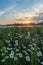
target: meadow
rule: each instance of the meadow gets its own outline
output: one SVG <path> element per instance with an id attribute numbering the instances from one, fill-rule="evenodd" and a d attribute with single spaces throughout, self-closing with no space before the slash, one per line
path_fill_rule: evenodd
<path id="1" fill-rule="evenodd" d="M 11 27 L 9 28 L 0 28 L 0 65 L 43 65 L 43 27 Z"/>

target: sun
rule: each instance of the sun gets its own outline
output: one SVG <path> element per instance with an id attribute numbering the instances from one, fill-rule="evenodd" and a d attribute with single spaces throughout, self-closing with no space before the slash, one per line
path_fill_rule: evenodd
<path id="1" fill-rule="evenodd" d="M 30 24 L 31 22 L 32 21 L 27 21 L 24 23 Z"/>

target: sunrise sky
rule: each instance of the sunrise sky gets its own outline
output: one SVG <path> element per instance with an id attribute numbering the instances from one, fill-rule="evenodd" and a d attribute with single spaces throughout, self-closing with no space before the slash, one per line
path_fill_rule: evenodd
<path id="1" fill-rule="evenodd" d="M 35 23 L 43 21 L 43 0 L 0 0 L 0 24 L 7 24 L 20 23 L 25 23 L 34 22 Z"/>

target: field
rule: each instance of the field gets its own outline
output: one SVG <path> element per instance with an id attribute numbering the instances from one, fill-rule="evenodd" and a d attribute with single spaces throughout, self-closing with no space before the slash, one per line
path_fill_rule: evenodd
<path id="1" fill-rule="evenodd" d="M 43 27 L 11 27 L 9 28 L 0 28 L 0 65 L 43 65 Z"/>

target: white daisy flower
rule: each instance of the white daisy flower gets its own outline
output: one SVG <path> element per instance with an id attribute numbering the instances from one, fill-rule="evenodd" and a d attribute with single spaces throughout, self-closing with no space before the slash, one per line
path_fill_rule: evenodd
<path id="1" fill-rule="evenodd" d="M 26 37 L 25 35 L 25 39 L 28 39 L 27 35 Z"/>
<path id="2" fill-rule="evenodd" d="M 9 57 L 10 56 L 5 56 L 5 59 L 8 59 Z"/>
<path id="3" fill-rule="evenodd" d="M 41 64 L 43 65 L 43 61 L 41 61 Z"/>
<path id="4" fill-rule="evenodd" d="M 24 50 L 21 52 L 23 52 L 27 55 L 29 54 Z"/>
<path id="5" fill-rule="evenodd" d="M 10 58 L 14 58 L 14 55 L 12 54 L 9 55 Z"/>
<path id="6" fill-rule="evenodd" d="M 27 55 L 29 54 L 25 51 L 24 53 Z"/>
<path id="7" fill-rule="evenodd" d="M 12 41 L 12 38 L 9 39 Z"/>
<path id="8" fill-rule="evenodd" d="M 1 54 L 3 56 L 6 54 Z"/>
<path id="9" fill-rule="evenodd" d="M 0 50 L 3 51 L 3 49 Z"/>
<path id="10" fill-rule="evenodd" d="M 14 54 L 14 51 L 12 49 L 11 54 Z"/>
<path id="11" fill-rule="evenodd" d="M 32 51 L 30 49 L 26 49 L 30 52 Z"/>
<path id="12" fill-rule="evenodd" d="M 26 61 L 30 61 L 30 57 L 28 56 L 26 56 Z"/>
<path id="13" fill-rule="evenodd" d="M 31 47 L 31 50 L 34 50 L 34 47 Z"/>
<path id="14" fill-rule="evenodd" d="M 29 52 L 33 54 L 33 52 L 29 49 L 27 49 Z"/>
<path id="15" fill-rule="evenodd" d="M 34 46 L 30 44 L 31 45 L 27 45 L 30 47 Z"/>
<path id="16" fill-rule="evenodd" d="M 8 44 L 8 46 L 13 46 L 10 44 Z"/>
<path id="17" fill-rule="evenodd" d="M 23 34 L 18 36 L 21 38 L 23 37 Z"/>
<path id="18" fill-rule="evenodd" d="M 17 61 L 18 59 L 18 57 L 14 57 L 14 60 Z"/>
<path id="19" fill-rule="evenodd" d="M 30 32 L 28 32 L 28 39 L 30 39 Z"/>
<path id="20" fill-rule="evenodd" d="M 12 50 L 12 48 L 8 48 L 7 46 L 7 50 Z"/>
<path id="21" fill-rule="evenodd" d="M 42 56 L 42 52 L 40 50 L 37 54 L 38 57 Z"/>
<path id="22" fill-rule="evenodd" d="M 8 36 L 10 36 L 10 33 L 8 33 Z"/>
<path id="23" fill-rule="evenodd" d="M 18 56 L 20 54 L 17 53 L 16 55 Z"/>
<path id="24" fill-rule="evenodd" d="M 22 44 L 22 47 L 25 48 L 27 47 Z"/>
<path id="25" fill-rule="evenodd" d="M 38 50 L 40 50 L 39 46 L 38 48 L 37 46 Z"/>
<path id="26" fill-rule="evenodd" d="M 20 49 L 16 49 L 16 52 L 20 51 L 18 50 Z"/>
<path id="27" fill-rule="evenodd" d="M 34 46 L 37 46 L 35 45 L 37 44 L 33 43 Z"/>
<path id="28" fill-rule="evenodd" d="M 32 40 L 33 41 L 35 41 L 34 37 Z"/>
<path id="29" fill-rule="evenodd" d="M 19 57 L 23 58 L 22 57 L 24 56 L 20 53 L 18 53 Z"/>
<path id="30" fill-rule="evenodd" d="M 1 62 L 5 62 L 5 59 L 2 59 Z"/>
<path id="31" fill-rule="evenodd" d="M 18 46 L 18 40 L 15 40 L 16 45 L 15 43 L 14 46 Z"/>
<path id="32" fill-rule="evenodd" d="M 10 43 L 10 40 L 5 40 L 6 43 Z"/>

